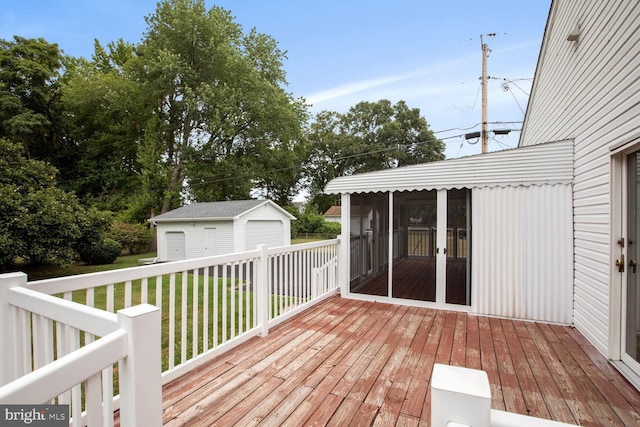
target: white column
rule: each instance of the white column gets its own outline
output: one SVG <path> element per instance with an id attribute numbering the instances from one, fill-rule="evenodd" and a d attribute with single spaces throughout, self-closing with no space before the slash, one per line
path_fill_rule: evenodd
<path id="1" fill-rule="evenodd" d="M 120 407 L 121 425 L 137 427 L 162 425 L 162 392 L 161 369 L 161 318 L 160 309 L 147 303 L 117 311 L 118 322 L 128 335 L 128 346 L 127 357 L 120 361 Z"/>
<path id="2" fill-rule="evenodd" d="M 18 328 L 14 321 L 15 313 L 8 301 L 9 291 L 12 287 L 26 286 L 27 282 L 27 276 L 25 273 L 17 272 L 15 273 L 0 274 L 0 340 L 3 344 L 0 347 L 0 386 L 7 384 L 17 378 L 16 357 L 22 357 L 15 353 L 21 350 L 23 346 L 18 346 L 18 342 L 16 334 L 19 333 Z"/>

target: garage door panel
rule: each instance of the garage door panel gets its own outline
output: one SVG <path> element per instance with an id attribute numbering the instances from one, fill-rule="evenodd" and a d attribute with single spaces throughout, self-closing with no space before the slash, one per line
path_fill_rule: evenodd
<path id="1" fill-rule="evenodd" d="M 265 244 L 269 247 L 284 246 L 283 225 L 281 221 L 260 221 L 254 220 L 247 222 L 245 230 L 246 230 L 245 240 L 246 244 L 246 250 L 252 250 L 261 244 Z"/>

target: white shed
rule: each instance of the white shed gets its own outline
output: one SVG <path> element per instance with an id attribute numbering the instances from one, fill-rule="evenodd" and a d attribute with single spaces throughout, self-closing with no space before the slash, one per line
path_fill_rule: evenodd
<path id="1" fill-rule="evenodd" d="M 296 218 L 270 200 L 241 200 L 200 203 L 193 203 L 154 217 L 148 220 L 157 226 L 158 258 L 162 261 L 188 259 L 232 253 L 255 249 L 260 244 L 265 244 L 270 247 L 290 245 L 290 221 Z"/>

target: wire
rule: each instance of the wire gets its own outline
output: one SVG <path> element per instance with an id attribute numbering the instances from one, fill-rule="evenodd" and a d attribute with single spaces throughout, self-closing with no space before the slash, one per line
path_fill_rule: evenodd
<path id="1" fill-rule="evenodd" d="M 472 116 L 475 109 L 476 104 L 482 87 L 482 83 L 479 83 L 478 85 L 478 89 L 476 93 L 476 94 L 471 111 L 470 110 L 469 120 L 470 122 Z"/>
<path id="2" fill-rule="evenodd" d="M 464 142 L 465 133 L 422 141 L 398 143 L 393 147 L 349 155 L 331 159 L 335 161 L 346 160 L 363 156 L 380 153 L 397 149 L 404 146 L 408 147 L 414 145 L 422 145 L 434 142 L 450 140 L 459 138 L 463 138 L 461 149 Z M 240 175 L 222 178 L 215 178 L 223 174 L 218 174 L 210 175 L 210 179 L 196 182 L 190 181 L 188 186 L 194 186 L 212 184 L 228 181 L 236 179 L 249 178 L 277 172 L 281 172 L 289 170 L 302 168 L 303 163 L 298 163 L 293 166 L 267 170 L 262 172 L 253 172 L 249 174 Z M 469 127 L 463 127 L 451 128 L 438 131 L 432 131 L 433 134 L 437 134 L 456 130 L 461 131 L 471 130 L 481 125 L 481 123 L 477 123 Z M 495 121 L 493 122 L 487 122 L 487 124 L 495 125 L 518 124 L 522 124 L 522 121 Z M 80 177 L 57 182 L 60 184 L 70 183 L 84 180 L 88 177 Z M 471 146 L 478 141 L 472 143 L 467 141 Z M 508 129 L 514 131 L 519 131 L 519 129 Z"/>

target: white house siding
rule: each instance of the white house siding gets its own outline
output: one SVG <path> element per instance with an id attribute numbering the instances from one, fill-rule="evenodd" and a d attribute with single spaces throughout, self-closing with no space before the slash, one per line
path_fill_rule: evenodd
<path id="1" fill-rule="evenodd" d="M 544 185 L 540 186 L 491 187 L 473 189 L 472 200 L 473 229 L 472 244 L 472 290 L 473 306 L 478 313 L 485 314 L 564 323 L 572 323 L 572 214 L 570 185 Z"/>
<path id="2" fill-rule="evenodd" d="M 233 226 L 232 221 L 213 221 L 199 224 L 200 231 L 198 233 L 202 243 L 199 247 L 202 252 L 199 256 L 205 256 L 204 249 L 205 240 L 204 228 L 215 228 L 215 236 L 214 249 L 212 255 L 220 255 L 233 252 L 234 243 Z"/>
<path id="3" fill-rule="evenodd" d="M 574 269 L 574 325 L 604 354 L 608 354 L 610 303 L 609 299 L 610 243 L 611 186 L 609 147 L 629 141 L 640 133 L 640 93 L 638 89 L 640 78 L 640 4 L 637 0 L 580 2 L 564 0 L 554 0 L 537 69 L 531 98 L 525 119 L 520 145 L 525 146 L 563 139 L 574 139 Z M 581 36 L 577 42 L 566 41 L 566 37 L 579 24 Z"/>
<path id="4" fill-rule="evenodd" d="M 190 259 L 204 257 L 205 233 L 204 228 L 216 227 L 216 254 L 232 253 L 233 245 L 233 227 L 231 221 L 222 221 L 220 222 L 189 222 L 157 223 L 158 249 L 158 257 L 163 260 L 174 260 L 167 252 L 167 233 L 176 232 L 180 232 L 184 233 L 185 239 L 185 258 Z"/>

